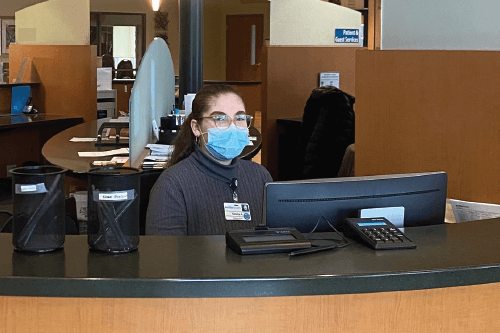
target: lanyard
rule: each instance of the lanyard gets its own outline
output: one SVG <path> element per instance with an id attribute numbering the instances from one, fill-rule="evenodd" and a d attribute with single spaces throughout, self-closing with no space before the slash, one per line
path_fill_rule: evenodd
<path id="1" fill-rule="evenodd" d="M 230 187 L 233 192 L 233 198 L 234 202 L 238 202 L 238 196 L 236 192 L 237 186 L 237 180 L 238 179 L 234 178 L 231 180 Z"/>

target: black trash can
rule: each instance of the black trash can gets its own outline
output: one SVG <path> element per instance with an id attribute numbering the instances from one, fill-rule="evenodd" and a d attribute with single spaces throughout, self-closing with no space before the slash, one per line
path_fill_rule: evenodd
<path id="1" fill-rule="evenodd" d="M 13 221 L 13 245 L 16 250 L 34 252 L 47 252 L 62 248 L 65 240 L 65 174 L 67 170 L 56 166 L 29 166 L 14 169 L 10 171 L 12 175 Z"/>
<path id="2" fill-rule="evenodd" d="M 88 243 L 91 249 L 101 251 L 113 253 L 127 252 L 132 251 L 137 249 L 139 242 L 140 177 L 141 171 L 135 168 L 121 167 L 104 167 L 90 170 L 88 176 Z"/>

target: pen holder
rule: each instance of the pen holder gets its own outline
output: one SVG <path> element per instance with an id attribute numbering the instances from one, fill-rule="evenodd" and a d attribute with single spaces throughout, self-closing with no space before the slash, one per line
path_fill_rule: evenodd
<path id="1" fill-rule="evenodd" d="M 16 250 L 32 252 L 46 252 L 58 249 L 63 246 L 65 238 L 65 175 L 66 169 L 54 166 L 33 166 L 16 168 L 10 171 L 12 175 L 13 221 L 13 245 Z"/>
<path id="2" fill-rule="evenodd" d="M 141 171 L 135 168 L 121 167 L 107 167 L 103 168 L 90 169 L 88 175 L 88 243 L 91 249 L 101 251 L 113 253 L 128 252 L 137 249 L 139 242 L 140 177 Z"/>

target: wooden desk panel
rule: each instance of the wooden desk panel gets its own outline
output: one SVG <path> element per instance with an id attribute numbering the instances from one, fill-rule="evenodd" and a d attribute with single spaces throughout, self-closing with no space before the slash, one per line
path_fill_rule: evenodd
<path id="1" fill-rule="evenodd" d="M 347 248 L 290 259 L 285 253 L 243 257 L 226 248 L 224 236 L 174 237 L 142 236 L 138 251 L 119 255 L 100 254 L 88 251 L 86 236 L 67 236 L 63 251 L 37 255 L 14 252 L 9 234 L 0 234 L 0 327 L 9 332 L 304 332 L 499 332 L 500 328 L 498 317 L 500 310 L 500 243 L 495 240 L 500 227 L 499 219 L 463 223 L 410 228 L 405 231 L 417 245 L 416 250 L 386 251 L 373 251 L 353 238 Z"/>
<path id="2" fill-rule="evenodd" d="M 500 283 L 493 284 L 411 291 L 340 295 L 284 297 L 214 298 L 121 299 L 111 298 L 58 298 L 36 297 L 0 297 L 0 319 L 6 332 L 64 333 L 69 332 L 198 332 L 202 333 L 217 332 L 269 332 L 278 333 L 301 332 L 343 332 L 347 333 L 400 332 L 489 332 L 496 333 L 500 331 L 498 316 L 500 312 Z"/>
<path id="3" fill-rule="evenodd" d="M 31 161 L 42 164 L 43 163 L 42 148 L 45 143 L 53 136 L 66 129 L 81 123 L 84 119 L 77 117 L 69 117 L 41 114 L 29 116 L 14 116 L 17 121 L 12 121 L 10 116 L 0 116 L 0 178 L 7 178 L 7 165 L 14 165 L 21 166 L 24 162 Z"/>
<path id="4" fill-rule="evenodd" d="M 10 78 L 16 77 L 23 57 L 27 57 L 31 60 L 23 78 L 27 82 L 33 81 L 41 83 L 37 94 L 33 94 L 33 105 L 41 112 L 49 114 L 59 114 L 71 117 L 83 117 L 85 121 L 95 120 L 97 116 L 97 51 L 96 46 L 90 45 L 31 45 L 13 44 L 9 51 L 10 71 Z"/>
<path id="5" fill-rule="evenodd" d="M 119 111 L 123 111 L 127 113 L 129 113 L 129 102 L 133 85 L 133 83 L 113 83 L 112 88 L 117 90 L 117 97 L 116 106 L 117 116 L 120 116 Z"/>

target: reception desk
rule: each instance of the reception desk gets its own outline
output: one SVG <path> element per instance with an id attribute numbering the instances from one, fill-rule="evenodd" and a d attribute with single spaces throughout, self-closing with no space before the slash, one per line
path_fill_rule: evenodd
<path id="1" fill-rule="evenodd" d="M 10 234 L 0 234 L 0 321 L 5 331 L 24 332 L 345 332 L 499 332 L 498 314 L 500 309 L 500 246 L 496 236 L 500 231 L 500 218 L 466 223 L 407 228 L 406 233 L 417 245 L 416 250 L 374 251 L 354 240 L 346 248 L 291 258 L 286 254 L 240 256 L 226 247 L 223 236 L 162 237 L 154 236 L 141 237 L 138 251 L 126 254 L 114 255 L 89 252 L 85 236 L 68 236 L 63 251 L 39 255 L 13 252 Z"/>
<path id="2" fill-rule="evenodd" d="M 76 116 L 65 116 L 50 114 L 41 113 L 28 115 L 22 114 L 18 115 L 0 114 L 0 153 L 2 157 L 0 160 L 0 178 L 4 178 L 8 176 L 6 170 L 7 165 L 14 165 L 19 166 L 28 161 L 43 163 L 44 160 L 41 151 L 43 146 L 51 137 L 64 130 L 83 122 L 83 118 Z"/>

